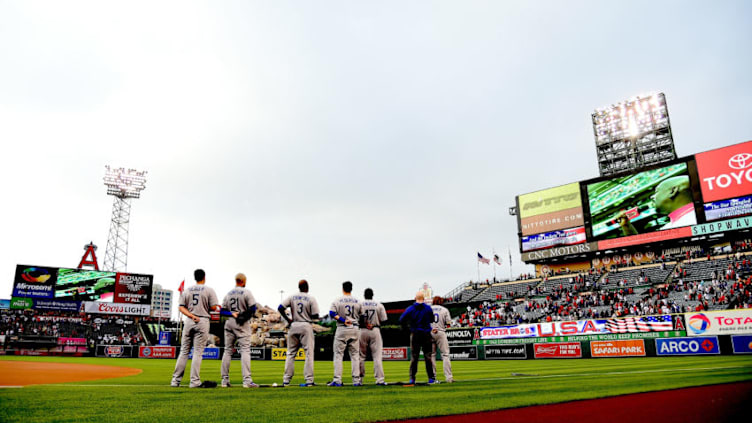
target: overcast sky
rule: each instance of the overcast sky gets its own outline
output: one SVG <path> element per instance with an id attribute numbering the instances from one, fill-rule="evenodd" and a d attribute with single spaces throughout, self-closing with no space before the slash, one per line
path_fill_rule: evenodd
<path id="1" fill-rule="evenodd" d="M 10 298 L 16 263 L 75 268 L 88 241 L 95 241 L 103 265 L 112 205 L 102 181 L 105 164 L 148 170 L 147 188 L 132 209 L 128 272 L 155 274 L 155 281 L 173 290 L 199 266 L 221 298 L 232 286 L 235 272 L 245 272 L 258 302 L 276 307 L 282 290 L 291 294 L 300 278 L 307 278 L 322 307 L 327 307 L 345 280 L 353 281 L 357 295 L 370 286 L 381 301 L 408 299 L 426 281 L 441 295 L 476 276 L 476 251 L 490 257 L 494 248 L 505 262 L 496 275 L 510 277 L 507 249 L 511 247 L 513 274 L 531 270 L 519 261 L 515 221 L 506 211 L 518 194 L 598 176 L 590 113 L 595 109 L 646 92 L 665 91 L 678 155 L 682 156 L 751 139 L 752 3 L 740 1 L 518 2 L 490 1 L 196 2 L 2 1 L 0 12 L 0 298 Z M 481 279 L 493 277 L 491 266 L 482 266 Z"/>

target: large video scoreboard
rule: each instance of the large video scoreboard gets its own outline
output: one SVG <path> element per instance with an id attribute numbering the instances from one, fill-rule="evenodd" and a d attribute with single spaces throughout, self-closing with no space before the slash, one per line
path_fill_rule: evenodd
<path id="1" fill-rule="evenodd" d="M 523 261 L 532 261 L 583 253 L 647 244 L 702 235 L 716 231 L 729 230 L 732 220 L 735 229 L 748 228 L 747 222 L 740 222 L 738 218 L 752 215 L 752 141 L 742 143 L 701 153 L 624 174 L 586 180 L 518 196 L 517 202 L 520 245 Z"/>
<path id="2" fill-rule="evenodd" d="M 152 275 L 41 266 L 17 265 L 12 295 L 11 308 L 23 309 L 27 308 L 92 313 L 134 315 L 150 315 L 153 279 Z"/>

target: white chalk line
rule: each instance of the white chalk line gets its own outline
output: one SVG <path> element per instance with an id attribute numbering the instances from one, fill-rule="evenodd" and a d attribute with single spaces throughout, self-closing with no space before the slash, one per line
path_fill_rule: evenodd
<path id="1" fill-rule="evenodd" d="M 693 372 L 707 370 L 718 370 L 741 369 L 747 368 L 752 370 L 752 366 L 723 366 L 721 367 L 705 367 L 683 368 L 672 368 L 648 370 L 621 371 L 582 373 L 561 374 L 547 375 L 532 375 L 504 377 L 467 379 L 458 380 L 455 382 L 468 382 L 491 381 L 530 379 L 567 378 L 585 377 L 615 375 L 639 374 L 654 373 L 679 372 Z M 162 385 L 146 384 L 64 384 L 47 384 L 43 386 L 95 387 L 169 387 L 169 384 Z M 22 388 L 22 386 L 0 386 L 0 388 Z"/>

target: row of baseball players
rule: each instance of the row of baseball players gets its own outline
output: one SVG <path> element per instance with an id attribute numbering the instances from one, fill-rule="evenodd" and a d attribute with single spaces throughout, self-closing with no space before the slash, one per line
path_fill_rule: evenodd
<path id="1" fill-rule="evenodd" d="M 256 311 L 256 300 L 246 287 L 246 277 L 241 272 L 236 277 L 236 287 L 227 294 L 220 306 L 214 289 L 205 285 L 205 272 L 198 268 L 194 273 L 196 284 L 184 290 L 179 299 L 179 310 L 187 319 L 182 333 L 181 348 L 171 382 L 172 387 L 180 386 L 192 346 L 193 354 L 190 377 L 190 387 L 202 386 L 200 371 L 203 351 L 209 335 L 210 311 L 221 310 L 220 314 L 228 316 L 224 326 L 225 346 L 221 367 L 221 386 L 230 387 L 229 372 L 233 348 L 236 344 L 241 356 L 243 387 L 258 387 L 252 380 L 250 365 L 251 328 L 249 321 Z M 348 281 L 342 284 L 343 295 L 332 303 L 329 314 L 337 323 L 333 346 L 334 356 L 334 377 L 328 386 L 342 386 L 342 363 L 345 349 L 350 353 L 353 386 L 361 386 L 365 370 L 366 353 L 370 349 L 374 365 L 374 374 L 377 385 L 386 385 L 382 362 L 383 343 L 379 326 L 388 319 L 382 303 L 373 300 L 373 292 L 370 288 L 365 290 L 363 301 L 352 296 L 352 283 Z M 282 386 L 288 386 L 294 376 L 294 359 L 301 347 L 305 352 L 304 380 L 300 387 L 314 386 L 314 336 L 312 324 L 319 320 L 319 308 L 316 299 L 308 293 L 309 285 L 305 279 L 298 282 L 299 292 L 288 297 L 278 307 L 280 314 L 291 324 L 287 335 L 287 352 Z M 432 313 L 431 328 L 426 327 L 426 322 L 410 326 L 414 338 L 429 334 L 433 342 L 432 350 L 423 347 L 430 383 L 437 383 L 435 377 L 435 349 L 439 349 L 443 358 L 443 369 L 447 383 L 453 381 L 449 351 L 445 330 L 450 322 L 449 311 L 438 303 L 422 311 Z M 413 351 L 410 369 L 410 381 L 414 381 L 419 351 Z M 422 294 L 418 293 L 415 304 L 408 310 L 423 305 Z M 399 321 L 407 324 L 406 318 L 407 311 Z M 290 317 L 285 311 L 290 308 Z"/>

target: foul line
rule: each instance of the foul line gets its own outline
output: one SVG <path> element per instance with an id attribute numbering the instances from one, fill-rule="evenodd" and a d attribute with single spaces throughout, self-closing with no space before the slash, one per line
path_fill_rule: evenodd
<path id="1" fill-rule="evenodd" d="M 749 366 L 725 366 L 723 367 L 706 367 L 684 368 L 673 368 L 649 370 L 624 371 L 620 371 L 593 373 L 578 373 L 568 374 L 519 376 L 488 378 L 464 379 L 455 381 L 459 383 L 465 382 L 488 381 L 508 380 L 557 378 L 578 377 L 613 375 L 677 372 L 694 372 L 702 370 L 718 370 L 752 368 Z M 169 384 L 160 385 L 148 384 L 69 384 L 64 383 L 60 384 L 46 384 L 43 386 L 61 386 L 84 387 L 170 387 Z M 0 386 L 0 388 L 22 388 L 22 386 Z M 43 385 L 33 385 L 37 387 Z"/>

